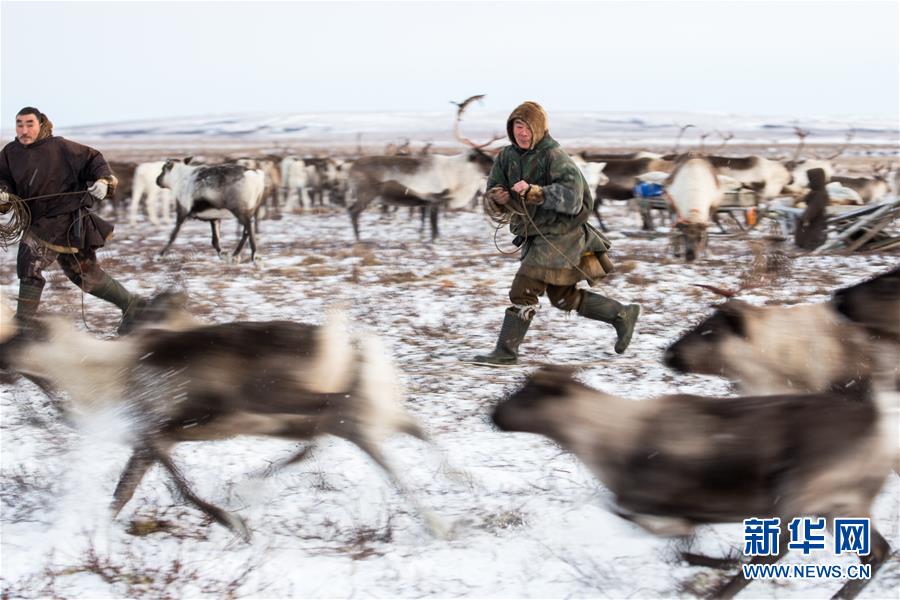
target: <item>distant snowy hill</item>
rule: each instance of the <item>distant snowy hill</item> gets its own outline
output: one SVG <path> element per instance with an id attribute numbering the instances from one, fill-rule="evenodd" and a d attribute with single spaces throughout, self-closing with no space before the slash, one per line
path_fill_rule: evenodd
<path id="1" fill-rule="evenodd" d="M 205 138 L 280 142 L 350 144 L 359 141 L 370 144 L 409 139 L 414 142 L 431 142 L 439 146 L 455 143 L 452 136 L 454 109 L 450 107 L 444 112 L 319 112 L 287 114 L 266 113 L 185 117 L 63 127 L 57 127 L 57 134 L 87 141 L 94 140 L 118 141 L 155 139 L 173 141 L 191 138 Z M 717 132 L 735 135 L 729 143 L 794 143 L 794 126 L 810 131 L 807 143 L 841 143 L 851 128 L 855 131 L 854 143 L 892 144 L 900 142 L 900 123 L 889 118 L 854 115 L 842 117 L 802 117 L 683 113 L 560 112 L 551 114 L 551 133 L 561 142 L 572 145 L 667 145 L 673 143 L 680 126 L 695 125 L 684 134 L 684 141 L 696 143 L 702 133 L 708 133 L 707 146 L 715 146 L 722 142 Z M 463 133 L 475 141 L 488 140 L 492 134 L 503 134 L 506 113 L 482 111 L 471 107 L 462 124 Z M 2 129 L 4 141 L 13 137 L 12 129 Z"/>

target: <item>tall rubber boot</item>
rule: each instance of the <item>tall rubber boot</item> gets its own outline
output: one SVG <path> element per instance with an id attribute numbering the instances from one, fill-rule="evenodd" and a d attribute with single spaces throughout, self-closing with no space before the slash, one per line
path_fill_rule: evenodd
<path id="1" fill-rule="evenodd" d="M 40 302 L 44 285 L 42 282 L 36 283 L 32 281 L 20 280 L 16 315 L 17 320 L 21 323 L 31 320 L 35 315 L 38 309 Z"/>
<path id="2" fill-rule="evenodd" d="M 118 335 L 124 335 L 132 328 L 136 317 L 146 306 L 147 301 L 139 296 L 131 293 L 115 279 L 105 273 L 103 279 L 90 293 L 94 296 L 116 305 L 122 312 L 122 319 L 117 329 Z"/>
<path id="3" fill-rule="evenodd" d="M 519 311 L 514 308 L 506 308 L 504 319 L 495 349 L 489 354 L 476 356 L 472 359 L 473 363 L 491 366 L 511 366 L 517 363 L 519 345 L 523 340 L 531 323 L 531 319 L 524 319 L 519 316 Z"/>
<path id="4" fill-rule="evenodd" d="M 589 292 L 585 292 L 578 310 L 579 315 L 614 325 L 617 335 L 617 340 L 614 348 L 616 353 L 621 354 L 626 350 L 632 338 L 641 307 L 637 304 L 624 305 L 614 300 L 601 295 Z"/>

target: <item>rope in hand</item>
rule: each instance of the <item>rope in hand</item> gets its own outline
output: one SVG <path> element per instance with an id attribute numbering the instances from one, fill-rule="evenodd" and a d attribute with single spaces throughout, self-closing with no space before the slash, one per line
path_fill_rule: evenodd
<path id="1" fill-rule="evenodd" d="M 525 204 L 524 200 L 519 194 L 515 194 L 506 205 L 501 205 L 507 210 L 501 210 L 497 211 L 485 204 L 485 211 L 495 224 L 494 241 L 495 246 L 501 254 L 509 255 L 513 254 L 517 251 L 510 252 L 506 252 L 501 249 L 497 243 L 497 237 L 501 229 L 509 224 L 513 215 L 524 216 L 537 234 L 573 268 L 581 274 L 589 283 L 596 278 L 591 277 L 581 269 L 579 265 L 573 263 L 565 253 L 552 243 L 534 222 Z M 513 204 L 515 200 L 523 207 L 518 210 Z M 526 234 L 529 232 L 526 226 Z M 528 234 L 522 237 L 529 237 Z"/>
<path id="2" fill-rule="evenodd" d="M 82 191 L 68 192 L 42 195 L 23 199 L 9 192 L 9 202 L 11 206 L 6 212 L 10 217 L 4 222 L 0 222 L 0 248 L 6 251 L 9 245 L 18 241 L 29 227 L 31 222 L 31 211 L 26 203 L 35 200 L 76 195 L 83 195 L 89 192 Z M 81 293 L 81 315 L 83 324 L 90 333 L 97 333 L 87 324 L 85 309 L 84 273 L 76 252 L 73 256 L 81 282 L 78 287 Z M 86 219 L 92 211 L 84 208 L 86 214 L 79 214 L 68 227 L 66 233 L 67 246 L 71 247 L 71 239 L 70 235 L 79 220 Z"/>
<path id="3" fill-rule="evenodd" d="M 35 200 L 73 195 L 81 195 L 86 191 L 78 191 L 37 196 L 23 199 L 13 193 L 9 193 L 9 209 L 4 213 L 10 217 L 0 223 L 0 248 L 6 250 L 8 246 L 17 242 L 29 227 L 31 223 L 31 213 L 27 203 Z"/>

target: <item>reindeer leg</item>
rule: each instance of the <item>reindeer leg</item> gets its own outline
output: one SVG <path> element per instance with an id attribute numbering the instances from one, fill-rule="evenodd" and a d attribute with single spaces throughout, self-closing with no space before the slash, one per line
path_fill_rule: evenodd
<path id="1" fill-rule="evenodd" d="M 728 582 L 723 586 L 711 594 L 712 598 L 726 599 L 732 598 L 752 581 L 743 577 L 743 571 L 739 570 L 737 574 Z M 754 556 L 751 560 L 749 564 L 773 564 L 782 558 L 787 552 L 790 539 L 790 532 L 788 527 L 782 529 L 779 538 L 779 553 L 775 556 Z"/>
<path id="2" fill-rule="evenodd" d="M 719 218 L 719 215 L 717 210 L 711 207 L 710 212 L 710 218 L 716 226 L 718 226 L 720 233 L 725 234 L 728 232 L 724 227 Z M 732 214 L 729 212 L 729 217 Z"/>
<path id="3" fill-rule="evenodd" d="M 356 241 L 357 240 L 358 242 L 360 238 L 359 225 L 360 210 L 356 210 L 355 205 L 349 209 L 351 221 Z"/>
<path id="4" fill-rule="evenodd" d="M 238 244 L 235 249 L 232 255 L 236 262 L 240 262 L 238 258 L 246 242 L 251 235 L 251 231 L 252 225 L 248 219 L 243 219 L 240 221 L 243 226 L 243 231 L 240 239 Z"/>
<path id="5" fill-rule="evenodd" d="M 354 436 L 345 438 L 355 444 L 370 456 L 375 463 L 379 465 L 390 481 L 410 503 L 415 510 L 421 515 L 427 526 L 435 536 L 447 540 L 449 536 L 449 529 L 433 512 L 420 503 L 416 495 L 403 483 L 375 443 L 361 434 L 358 438 Z"/>
<path id="6" fill-rule="evenodd" d="M 270 465 L 253 474 L 252 477 L 268 477 L 272 476 L 291 465 L 298 463 L 309 457 L 315 447 L 314 443 L 309 443 L 300 450 L 294 453 L 287 458 Z"/>
<path id="7" fill-rule="evenodd" d="M 153 451 L 157 459 L 169 473 L 184 498 L 196 506 L 215 521 L 228 528 L 241 537 L 245 542 L 249 542 L 250 533 L 243 519 L 199 498 L 190 488 L 188 484 L 168 454 L 160 448 L 154 448 Z"/>
<path id="8" fill-rule="evenodd" d="M 212 244 L 217 253 L 220 257 L 222 252 L 220 244 L 220 220 L 215 219 L 210 221 L 212 240 Z"/>
<path id="9" fill-rule="evenodd" d="M 437 205 L 431 204 L 428 209 L 430 212 L 431 239 L 432 243 L 439 235 L 438 228 L 438 224 L 439 208 Z"/>
<path id="10" fill-rule="evenodd" d="M 187 217 L 187 213 L 178 209 L 175 226 L 166 245 L 164 247 L 160 253 L 160 256 L 163 256 L 169 249 L 175 239 Z"/>
<path id="11" fill-rule="evenodd" d="M 255 262 L 257 248 L 256 241 L 256 235 L 257 231 L 254 231 L 254 227 L 250 227 L 248 230 L 249 234 L 249 242 L 251 250 L 251 262 Z M 253 219 L 253 223 L 258 225 L 258 220 L 255 216 Z"/>
<path id="12" fill-rule="evenodd" d="M 871 565 L 871 577 L 873 578 L 882 565 L 884 561 L 890 554 L 891 550 L 889 545 L 885 538 L 872 525 L 871 530 L 871 537 L 872 549 L 869 555 L 860 557 L 861 564 Z M 855 598 L 872 579 L 855 579 L 847 582 L 832 598 L 832 600 L 837 599 L 849 600 Z"/>
<path id="13" fill-rule="evenodd" d="M 695 566 L 711 568 L 723 570 L 732 568 L 741 563 L 737 558 L 715 557 L 689 552 L 681 552 L 680 557 L 691 566 Z"/>
<path id="14" fill-rule="evenodd" d="M 132 454 L 121 475 L 113 496 L 113 501 L 110 506 L 113 519 L 117 516 L 121 510 L 131 499 L 137 487 L 149 469 L 156 461 L 155 455 L 146 449 L 142 448 L 133 450 Z"/>
<path id="15" fill-rule="evenodd" d="M 142 193 L 138 187 L 134 186 L 131 199 L 130 198 L 129 213 L 129 221 L 132 226 L 136 225 L 137 221 L 137 215 L 139 208 Z"/>

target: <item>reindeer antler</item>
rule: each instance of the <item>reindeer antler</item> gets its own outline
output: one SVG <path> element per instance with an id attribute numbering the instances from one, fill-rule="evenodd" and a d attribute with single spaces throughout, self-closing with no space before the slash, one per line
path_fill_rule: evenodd
<path id="1" fill-rule="evenodd" d="M 824 158 L 823 160 L 832 160 L 836 158 L 842 154 L 847 148 L 855 135 L 855 129 L 851 128 L 846 135 L 846 137 L 843 147 L 839 148 L 837 152 L 830 156 Z"/>
<path id="2" fill-rule="evenodd" d="M 479 95 L 474 95 L 468 98 L 461 103 L 458 103 L 454 101 L 449 101 L 458 107 L 457 118 L 461 119 L 462 115 L 470 103 L 477 101 L 481 102 L 485 95 L 481 94 Z"/>
<path id="3" fill-rule="evenodd" d="M 797 135 L 800 140 L 799 144 L 792 159 L 791 159 L 793 163 L 798 160 L 801 152 L 805 144 L 805 138 L 811 133 L 807 130 L 802 130 L 799 126 L 795 126 L 794 131 L 795 135 Z"/>
<path id="4" fill-rule="evenodd" d="M 677 153 L 678 148 L 680 144 L 680 140 L 684 133 L 688 128 L 695 127 L 695 125 L 691 124 L 683 125 L 685 126 L 680 126 L 675 122 L 675 126 L 680 128 L 679 132 L 676 138 L 675 145 L 670 153 Z"/>
<path id="5" fill-rule="evenodd" d="M 706 152 L 705 151 L 705 139 L 711 134 L 708 132 L 701 132 L 700 137 L 700 146 L 699 150 L 701 154 Z"/>
<path id="6" fill-rule="evenodd" d="M 505 136 L 495 134 L 490 141 L 480 145 L 473 142 L 461 134 L 459 128 L 459 124 L 468 105 L 475 101 L 481 101 L 485 96 L 484 94 L 472 96 L 460 103 L 449 101 L 458 107 L 457 115 L 454 124 L 454 135 L 456 139 L 465 145 L 477 150 L 484 148 L 499 140 L 504 139 Z"/>
<path id="7" fill-rule="evenodd" d="M 733 132 L 727 132 L 727 134 L 723 134 L 721 131 L 716 130 L 717 135 L 723 139 L 722 144 L 713 151 L 716 152 L 724 148 L 727 143 L 730 139 L 734 138 Z"/>

